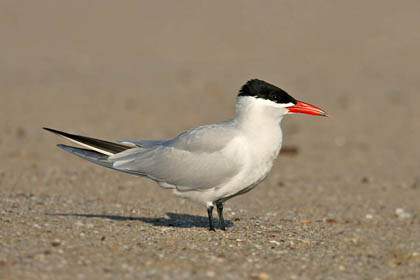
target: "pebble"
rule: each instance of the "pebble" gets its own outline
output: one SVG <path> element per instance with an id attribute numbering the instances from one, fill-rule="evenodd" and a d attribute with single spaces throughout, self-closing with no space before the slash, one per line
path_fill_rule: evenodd
<path id="1" fill-rule="evenodd" d="M 58 239 L 54 239 L 51 243 L 51 244 L 53 247 L 57 247 L 57 246 L 61 245 L 61 241 Z"/>
<path id="2" fill-rule="evenodd" d="M 216 276 L 214 275 L 216 275 L 214 271 L 207 271 L 206 274 L 207 277 L 212 278 Z"/>
<path id="3" fill-rule="evenodd" d="M 252 279 L 261 280 L 267 280 L 271 277 L 267 274 L 268 273 L 262 272 L 258 274 L 253 276 Z"/>
<path id="4" fill-rule="evenodd" d="M 418 177 L 415 177 L 413 184 L 412 183 L 411 188 L 416 189 L 420 186 L 420 176 L 416 176 Z"/>
<path id="5" fill-rule="evenodd" d="M 410 211 L 403 208 L 396 208 L 395 210 L 395 214 L 398 218 L 403 219 L 411 219 L 415 217 L 415 215 L 411 212 Z"/>
<path id="6" fill-rule="evenodd" d="M 75 225 L 79 227 L 83 226 L 85 224 L 81 221 L 79 220 L 75 222 Z"/>
<path id="7" fill-rule="evenodd" d="M 303 219 L 302 221 L 301 219 L 301 224 L 304 225 L 306 225 L 310 223 L 312 221 L 309 219 Z"/>

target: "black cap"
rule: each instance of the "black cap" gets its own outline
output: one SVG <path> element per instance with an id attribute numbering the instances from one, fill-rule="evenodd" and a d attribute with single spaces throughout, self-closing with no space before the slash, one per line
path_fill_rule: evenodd
<path id="1" fill-rule="evenodd" d="M 253 79 L 248 81 L 245 85 L 243 85 L 239 92 L 238 96 L 252 96 L 252 97 L 265 99 L 281 104 L 285 104 L 290 103 L 297 104 L 297 101 L 286 92 L 283 90 L 273 85 L 261 80 Z"/>

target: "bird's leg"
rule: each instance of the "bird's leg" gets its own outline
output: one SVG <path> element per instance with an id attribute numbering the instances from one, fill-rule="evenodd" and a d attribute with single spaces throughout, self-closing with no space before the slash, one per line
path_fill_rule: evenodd
<path id="1" fill-rule="evenodd" d="M 220 222 L 221 229 L 225 231 L 226 230 L 225 225 L 224 219 L 223 216 L 223 205 L 222 201 L 218 200 L 220 201 L 216 201 L 217 210 L 219 218 L 219 222 Z"/>
<path id="2" fill-rule="evenodd" d="M 209 205 L 207 209 L 209 221 L 209 230 L 211 231 L 215 231 L 215 229 L 213 223 L 213 205 Z"/>

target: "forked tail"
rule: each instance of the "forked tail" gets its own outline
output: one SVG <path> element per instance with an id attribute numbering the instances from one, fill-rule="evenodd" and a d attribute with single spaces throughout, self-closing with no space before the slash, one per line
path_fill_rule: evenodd
<path id="1" fill-rule="evenodd" d="M 123 151 L 129 149 L 134 147 L 127 145 L 106 141 L 89 137 L 72 134 L 64 132 L 49 128 L 43 128 L 43 129 L 59 135 L 73 142 L 97 152 L 109 156 Z"/>
<path id="2" fill-rule="evenodd" d="M 56 145 L 63 149 L 91 162 L 113 169 L 113 163 L 108 160 L 109 156 L 123 151 L 134 147 L 130 146 L 112 142 L 102 140 L 84 136 L 76 135 L 60 131 L 49 128 L 43 128 L 46 130 L 59 135 L 73 142 L 88 148 L 88 149 L 69 146 L 61 144 Z"/>

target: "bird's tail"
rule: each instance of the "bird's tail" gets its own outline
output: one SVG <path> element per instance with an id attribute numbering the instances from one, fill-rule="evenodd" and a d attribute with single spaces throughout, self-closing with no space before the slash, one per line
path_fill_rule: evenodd
<path id="1" fill-rule="evenodd" d="M 64 132 L 49 128 L 44 128 L 44 129 L 51 132 L 61 136 L 71 141 L 87 148 L 90 150 L 100 153 L 100 154 L 109 156 L 123 151 L 134 147 L 132 146 L 106 141 L 89 137 L 72 134 Z M 63 145 L 58 147 L 65 149 L 61 146 L 68 147 L 70 146 Z M 84 148 L 80 150 L 85 150 Z"/>
<path id="2" fill-rule="evenodd" d="M 81 148 L 60 144 L 56 145 L 60 148 L 82 158 L 99 165 L 119 171 L 135 175 L 146 176 L 138 172 L 127 170 L 122 170 L 114 167 L 113 165 L 115 161 L 109 160 L 110 156 L 124 151 L 130 149 L 134 148 L 138 148 L 138 146 L 134 144 L 128 144 L 130 143 L 123 144 L 102 140 L 84 136 L 76 135 L 56 130 L 49 128 L 43 128 L 46 130 L 59 135 L 73 142 L 88 148 Z"/>
<path id="3" fill-rule="evenodd" d="M 111 142 L 93 138 L 84 136 L 76 135 L 60 131 L 49 128 L 43 128 L 46 130 L 59 135 L 73 142 L 88 148 L 89 149 L 75 147 L 59 144 L 57 146 L 82 158 L 97 164 L 110 168 L 114 169 L 112 161 L 107 160 L 109 156 L 123 151 L 131 148 L 133 148 L 127 145 Z"/>
<path id="4" fill-rule="evenodd" d="M 113 163 L 108 160 L 108 156 L 93 150 L 86 149 L 60 144 L 56 145 L 62 149 L 78 156 L 89 161 L 103 166 L 109 168 L 114 169 L 113 167 Z"/>

